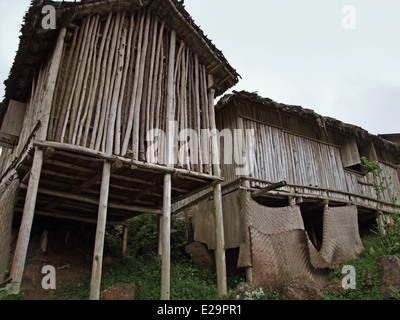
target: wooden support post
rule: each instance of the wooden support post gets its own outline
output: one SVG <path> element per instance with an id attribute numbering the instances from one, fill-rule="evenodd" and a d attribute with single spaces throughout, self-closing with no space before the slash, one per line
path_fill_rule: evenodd
<path id="1" fill-rule="evenodd" d="M 90 300 L 99 300 L 102 269 L 103 254 L 105 234 L 106 223 L 107 217 L 108 197 L 109 193 L 109 186 L 111 174 L 111 165 L 110 161 L 105 160 L 104 162 L 100 195 L 97 226 L 93 259 L 92 272 L 91 282 L 90 287 Z"/>
<path id="2" fill-rule="evenodd" d="M 22 279 L 30 237 L 33 220 L 41 172 L 43 163 L 44 153 L 42 149 L 36 147 L 35 151 L 29 183 L 27 190 L 25 204 L 21 223 L 11 271 L 11 279 L 17 284 L 11 288 L 10 293 L 17 294 L 19 291 Z"/>
<path id="3" fill-rule="evenodd" d="M 127 225 L 123 225 L 123 230 L 122 247 L 122 253 L 125 257 L 127 251 L 127 247 L 128 233 L 129 226 Z"/>
<path id="4" fill-rule="evenodd" d="M 217 276 L 218 293 L 221 297 L 227 293 L 226 265 L 225 248 L 224 223 L 223 218 L 222 195 L 222 188 L 221 183 L 217 183 L 214 187 L 214 205 L 215 209 L 214 213 L 215 225 L 216 245 L 215 256 Z M 212 135 L 212 154 L 213 174 L 219 177 L 221 176 L 221 171 L 219 162 L 220 154 L 218 144 L 218 136 L 216 132 L 216 128 L 214 104 L 215 95 L 214 82 L 213 76 L 209 75 L 208 80 L 209 92 L 208 96 L 209 108 L 209 116 L 211 128 L 213 132 Z"/>
<path id="5" fill-rule="evenodd" d="M 223 220 L 222 195 L 221 183 L 217 183 L 214 188 L 214 195 L 215 213 L 214 211 L 215 219 L 215 223 L 216 231 L 215 229 L 216 239 L 216 245 L 215 256 L 217 275 L 218 289 L 218 293 L 220 297 L 227 294 L 226 264 L 225 249 L 224 225 Z"/>
<path id="6" fill-rule="evenodd" d="M 160 215 L 158 217 L 158 255 L 160 259 L 162 256 L 162 225 L 163 217 L 164 216 Z"/>
<path id="7" fill-rule="evenodd" d="M 0 247 L 0 283 L 2 283 L 4 279 L 5 275 L 3 272 L 4 270 L 8 270 L 8 266 L 10 250 L 11 246 L 11 239 L 13 218 L 15 209 L 15 205 L 18 199 L 19 185 L 19 181 L 16 175 L 13 175 L 8 181 L 0 185 L 0 201 L 2 204 L 0 208 L 0 232 L 1 236 Z"/>
<path id="8" fill-rule="evenodd" d="M 161 227 L 162 264 L 161 285 L 161 300 L 170 300 L 170 236 L 171 214 L 171 199 L 172 177 L 168 172 L 164 177 L 163 209 L 163 213 Z M 176 44 L 176 31 L 172 30 L 171 32 L 169 58 L 167 88 L 167 102 L 166 133 L 167 137 L 166 150 L 167 155 L 166 160 L 167 167 L 173 167 L 174 137 L 174 129 L 173 125 L 175 116 L 174 93 L 174 78 L 175 66 Z"/>
<path id="9" fill-rule="evenodd" d="M 16 285 L 12 287 L 11 292 L 16 293 L 19 291 L 22 279 L 29 242 L 30 235 L 32 226 L 40 178 L 44 157 L 44 153 L 42 149 L 36 147 L 25 202 L 24 210 L 12 267 L 11 276 Z M 36 138 L 44 140 L 46 139 L 54 93 L 56 82 L 59 72 L 64 46 L 64 42 L 66 34 L 66 28 L 62 28 L 59 34 L 56 46 L 50 61 L 48 68 L 47 76 L 42 99 L 40 103 L 42 108 L 42 116 L 40 119 L 41 125 L 36 134 Z"/>
<path id="10" fill-rule="evenodd" d="M 170 300 L 170 240 L 171 218 L 171 174 L 166 174 L 164 178 L 164 199 L 162 223 L 161 233 L 162 251 L 162 261 L 161 300 Z"/>

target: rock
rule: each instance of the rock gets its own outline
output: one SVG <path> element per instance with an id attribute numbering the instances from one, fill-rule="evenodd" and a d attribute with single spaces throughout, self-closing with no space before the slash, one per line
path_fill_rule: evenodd
<path id="1" fill-rule="evenodd" d="M 121 300 L 135 300 L 136 292 L 136 288 L 135 284 L 125 284 L 121 285 L 116 285 L 109 288 L 100 293 L 100 300 L 118 301 Z"/>
<path id="2" fill-rule="evenodd" d="M 186 253 L 189 254 L 193 262 L 201 268 L 207 269 L 211 269 L 215 266 L 214 257 L 213 253 L 207 249 L 207 247 L 203 244 L 199 242 L 194 242 L 186 246 Z"/>
<path id="3" fill-rule="evenodd" d="M 343 288 L 341 281 L 335 281 L 326 285 L 324 289 L 330 294 L 336 297 L 338 297 L 344 294 L 347 290 Z"/>
<path id="4" fill-rule="evenodd" d="M 374 280 L 370 270 L 368 269 L 365 274 L 365 285 L 370 288 L 374 286 Z"/>
<path id="5" fill-rule="evenodd" d="M 307 280 L 300 279 L 297 279 L 286 282 L 283 287 L 280 294 L 280 299 L 283 300 L 324 300 L 324 295 L 321 289 L 314 284 Z"/>
<path id="6" fill-rule="evenodd" d="M 239 284 L 236 288 L 230 295 L 228 299 L 233 300 L 265 300 L 265 294 L 262 288 L 248 282 L 244 282 Z"/>
<path id="7" fill-rule="evenodd" d="M 378 265 L 381 270 L 383 275 L 381 282 L 380 293 L 385 297 L 389 299 L 393 298 L 392 293 L 393 295 L 393 289 L 400 293 L 400 259 L 395 256 L 382 256 L 378 261 Z"/>

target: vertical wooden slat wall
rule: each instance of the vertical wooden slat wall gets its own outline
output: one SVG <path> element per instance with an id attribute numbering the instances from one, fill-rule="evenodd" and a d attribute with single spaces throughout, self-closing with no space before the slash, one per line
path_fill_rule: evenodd
<path id="1" fill-rule="evenodd" d="M 149 10 L 144 9 L 133 13 L 118 12 L 103 18 L 96 16 L 89 16 L 69 35 L 70 39 L 63 56 L 62 71 L 58 79 L 47 140 L 68 143 L 123 156 L 128 155 L 135 160 L 148 161 L 147 147 L 162 138 L 149 136 L 150 141 L 146 141 L 149 130 L 155 129 L 166 130 L 166 79 L 171 31 Z M 208 76 L 205 66 L 200 63 L 197 55 L 178 38 L 175 56 L 176 60 L 174 78 L 175 85 L 174 100 L 176 131 L 179 132 L 185 129 L 194 130 L 198 136 L 198 140 L 190 142 L 190 151 L 187 143 L 178 143 L 174 150 L 175 166 L 199 172 L 213 174 L 213 168 L 207 163 L 211 150 L 206 136 L 202 140 L 201 129 L 210 129 L 208 93 L 209 89 Z M 160 144 L 157 155 L 157 164 L 166 164 L 166 155 Z M 105 147 L 110 144 L 110 151 Z M 182 156 L 178 157 L 179 150 Z"/>

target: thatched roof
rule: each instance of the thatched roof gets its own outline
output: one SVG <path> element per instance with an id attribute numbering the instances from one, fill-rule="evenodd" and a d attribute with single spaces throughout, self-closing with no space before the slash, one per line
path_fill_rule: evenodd
<path id="1" fill-rule="evenodd" d="M 377 146 L 385 149 L 393 154 L 397 162 L 400 163 L 400 146 L 390 141 L 385 139 L 381 136 L 371 134 L 366 130 L 356 125 L 348 124 L 336 119 L 319 115 L 315 111 L 298 106 L 278 103 L 268 98 L 263 98 L 256 93 L 252 93 L 244 91 L 238 92 L 233 90 L 233 93 L 224 95 L 219 101 L 215 108 L 217 113 L 225 107 L 233 106 L 235 102 L 239 100 L 254 104 L 254 103 L 269 109 L 299 117 L 317 125 L 318 127 L 345 135 L 353 137 L 360 141 L 372 141 Z"/>
<path id="2" fill-rule="evenodd" d="M 19 48 L 8 79 L 4 82 L 6 86 L 5 97 L 0 107 L 0 124 L 7 108 L 10 99 L 25 102 L 30 93 L 32 78 L 42 62 L 49 54 L 54 46 L 59 29 L 63 26 L 68 27 L 88 15 L 98 14 L 106 16 L 109 12 L 126 11 L 132 11 L 147 7 L 154 11 L 159 17 L 165 21 L 168 28 L 176 30 L 179 39 L 184 40 L 187 45 L 199 55 L 199 61 L 207 67 L 207 71 L 211 70 L 215 80 L 216 96 L 221 95 L 238 82 L 240 76 L 229 64 L 222 52 L 218 50 L 212 42 L 194 22 L 182 3 L 177 0 L 83 0 L 79 2 L 50 1 L 46 0 L 33 0 L 29 9 L 25 16 L 21 31 Z M 56 8 L 57 20 L 57 30 L 45 30 L 40 26 L 44 16 L 41 12 L 44 5 L 51 5 Z"/>

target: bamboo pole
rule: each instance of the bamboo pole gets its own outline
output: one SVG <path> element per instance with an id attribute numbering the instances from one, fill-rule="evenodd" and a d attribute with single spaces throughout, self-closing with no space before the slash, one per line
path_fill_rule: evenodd
<path id="1" fill-rule="evenodd" d="M 83 115 L 79 122 L 79 126 L 77 126 L 78 131 L 77 136 L 74 143 L 79 144 L 77 145 L 82 145 L 82 134 L 84 133 L 85 123 L 90 126 L 90 119 L 88 124 L 87 120 L 90 115 L 92 111 L 92 106 L 93 94 L 97 93 L 97 89 L 95 86 L 96 59 L 97 55 L 97 50 L 96 50 L 98 42 L 99 34 L 99 28 L 101 24 L 99 22 L 99 16 L 96 17 L 96 24 L 93 30 L 93 42 L 91 45 L 90 59 L 90 63 L 88 68 L 87 77 L 85 83 L 88 81 L 90 75 L 90 80 L 89 91 L 86 98 L 86 103 L 83 107 Z M 83 145 L 86 145 L 86 141 L 85 141 Z M 84 98 L 85 94 L 82 98 Z"/>
<path id="2" fill-rule="evenodd" d="M 95 149 L 96 142 L 98 129 L 100 124 L 100 119 L 103 112 L 103 100 L 107 98 L 104 97 L 105 90 L 104 90 L 107 73 L 107 64 L 110 57 L 110 51 L 111 39 L 113 31 L 113 22 L 114 18 L 110 14 L 109 19 L 106 26 L 107 32 L 105 30 L 103 33 L 103 40 L 105 40 L 104 47 L 100 49 L 104 49 L 103 57 L 103 61 L 98 60 L 99 64 L 101 61 L 101 71 L 97 71 L 100 75 L 99 93 L 97 99 L 92 132 L 89 146 L 91 149 Z"/>
<path id="3" fill-rule="evenodd" d="M 106 79 L 104 89 L 105 90 L 104 95 L 102 107 L 102 111 L 99 124 L 96 141 L 95 148 L 97 150 L 105 151 L 105 141 L 107 133 L 106 125 L 110 110 L 110 97 L 113 90 L 114 84 L 115 73 L 113 71 L 116 64 L 115 59 L 119 30 L 121 17 L 121 13 L 117 13 L 114 23 L 113 28 L 111 45 L 110 50 L 110 54 L 108 59 L 106 75 Z"/>
<path id="4" fill-rule="evenodd" d="M 133 124 L 134 118 L 136 115 L 136 109 L 135 111 L 137 94 L 139 79 L 139 72 L 141 60 L 142 50 L 143 31 L 145 18 L 145 14 L 146 13 L 142 12 L 140 17 L 138 38 L 136 59 L 134 76 L 133 85 L 130 104 L 129 108 L 127 126 L 124 136 L 122 145 L 121 154 L 125 155 L 127 153 L 129 141 L 131 137 L 132 133 Z"/>
<path id="5" fill-rule="evenodd" d="M 195 129 L 198 135 L 198 143 L 199 151 L 198 149 L 199 160 L 198 165 L 199 163 L 199 170 L 202 174 L 203 170 L 203 165 L 201 148 L 202 144 L 201 135 L 201 114 L 200 93 L 199 89 L 200 85 L 199 72 L 199 61 L 198 56 L 199 55 L 195 54 L 194 61 L 194 89 L 195 100 L 194 98 L 195 103 L 196 119 L 196 124 Z"/>
<path id="6" fill-rule="evenodd" d="M 145 73 L 146 61 L 149 41 L 149 37 L 151 17 L 151 13 L 147 11 L 146 17 L 146 21 L 144 31 L 144 35 L 139 72 L 138 87 L 135 105 L 134 121 L 133 125 L 132 136 L 132 143 L 133 159 L 138 161 L 139 157 L 140 139 L 140 131 L 141 119 L 143 120 L 141 116 L 142 108 L 142 101 Z"/>
<path id="7" fill-rule="evenodd" d="M 73 144 L 79 143 L 77 139 L 81 115 L 85 107 L 85 110 L 87 106 L 85 102 L 87 96 L 88 86 L 88 80 L 90 73 L 92 61 L 92 57 L 96 38 L 96 31 L 98 24 L 99 20 L 99 16 L 95 16 L 97 17 L 92 18 L 88 28 L 88 36 L 87 40 L 88 44 L 85 44 L 84 56 L 84 60 L 82 69 L 79 76 L 80 82 L 79 80 L 78 86 L 81 90 L 78 90 L 76 101 L 76 105 L 74 109 L 76 112 L 73 113 L 73 117 L 71 117 L 70 130 L 70 137 L 69 141 Z"/>
<path id="8" fill-rule="evenodd" d="M 124 68 L 122 82 L 122 86 L 118 106 L 116 120 L 116 129 L 114 147 L 114 153 L 119 155 L 121 152 L 121 145 L 122 123 L 122 113 L 124 105 L 124 101 L 126 89 L 128 73 L 131 61 L 132 44 L 132 40 L 134 33 L 135 25 L 134 14 L 132 14 L 130 20 L 128 37 L 126 47 L 126 59 Z"/>
<path id="9" fill-rule="evenodd" d="M 107 213 L 109 190 L 109 186 L 111 174 L 111 165 L 110 161 L 104 161 L 100 198 L 96 235 L 92 269 L 92 274 L 90 286 L 90 300 L 99 300 L 101 279 L 102 270 L 103 252 L 104 246 L 105 232 L 107 217 Z"/>
<path id="10" fill-rule="evenodd" d="M 111 109 L 109 119 L 107 138 L 106 149 L 106 153 L 110 154 L 113 152 L 114 136 L 116 129 L 116 121 L 120 96 L 122 80 L 123 75 L 123 71 L 125 56 L 126 41 L 127 31 L 125 27 L 122 32 L 122 40 L 120 50 L 119 48 L 118 66 L 115 83 L 112 101 L 111 104 Z"/>
<path id="11" fill-rule="evenodd" d="M 89 17 L 85 19 L 83 30 L 83 37 L 78 64 L 78 72 L 75 74 L 74 89 L 73 93 L 70 98 L 70 116 L 69 127 L 68 142 L 72 142 L 74 130 L 76 122 L 79 106 L 79 102 L 81 98 L 81 94 L 83 89 L 84 74 L 85 74 L 89 50 L 89 46 L 86 44 L 91 40 L 88 40 L 91 24 L 92 19 Z"/>
<path id="12" fill-rule="evenodd" d="M 151 108 L 150 113 L 150 117 L 149 130 L 157 128 L 155 123 L 156 113 L 157 97 L 158 89 L 157 87 L 159 74 L 160 64 L 161 66 L 160 60 L 161 46 L 164 32 L 165 22 L 162 22 L 159 30 L 155 33 L 154 38 L 156 42 L 153 44 L 155 48 L 154 67 L 154 71 L 153 82 L 151 85 L 151 91 L 149 91 L 150 97 L 150 106 Z M 157 29 L 159 22 L 157 18 L 156 20 L 155 31 Z"/>
<path id="13" fill-rule="evenodd" d="M 119 92 L 121 84 L 122 79 L 123 61 L 122 62 L 122 66 L 120 66 L 119 56 L 121 43 L 126 40 L 122 39 L 121 35 L 124 28 L 125 12 L 117 12 L 117 19 L 113 36 L 113 40 L 116 40 L 114 55 L 111 59 L 113 62 L 110 80 L 110 88 L 107 101 L 107 105 L 106 118 L 105 116 L 103 135 L 101 139 L 101 150 L 105 152 L 108 148 L 107 144 L 109 140 L 111 145 L 109 153 L 113 152 L 114 135 L 115 129 L 114 127 L 109 131 L 110 120 L 115 126 L 117 107 L 118 109 Z M 115 104 L 113 103 L 114 95 L 118 91 Z M 109 134 L 111 131 L 112 137 L 109 139 Z M 121 79 L 117 79 L 120 74 Z"/>
<path id="14" fill-rule="evenodd" d="M 161 234 L 162 234 L 162 258 L 161 291 L 161 300 L 170 300 L 170 244 L 171 212 L 171 174 L 165 174 L 164 179 L 164 188 L 163 211 Z M 175 117 L 174 102 L 174 76 L 175 62 L 176 40 L 176 31 L 172 30 L 170 37 L 169 63 L 168 67 L 167 98 L 167 146 L 167 166 L 172 167 L 173 147 L 173 134 L 171 126 Z"/>
<path id="15" fill-rule="evenodd" d="M 40 118 L 41 126 L 36 134 L 36 138 L 45 140 L 47 136 L 50 114 L 53 102 L 54 93 L 57 79 L 59 72 L 66 33 L 66 28 L 62 28 L 59 34 L 56 46 L 52 57 L 49 64 L 47 72 L 47 77 L 46 82 L 44 86 L 43 95 L 41 102 L 42 113 L 42 117 Z"/>
<path id="16" fill-rule="evenodd" d="M 112 18 L 112 14 L 110 13 L 106 21 L 103 32 L 102 38 L 98 52 L 98 56 L 95 69 L 95 77 L 93 87 L 90 98 L 88 106 L 88 116 L 86 120 L 85 130 L 82 142 L 82 146 L 86 146 L 89 134 L 90 126 L 92 119 L 94 106 L 96 102 L 96 96 L 98 89 L 98 84 L 100 79 L 100 75 L 102 71 L 102 62 L 104 54 L 104 50 L 106 43 L 108 32 Z M 97 119 L 96 115 L 100 112 L 96 108 L 94 122 L 94 126 L 97 124 Z M 99 92 L 101 95 L 101 86 Z M 95 131 L 94 127 L 93 131 Z"/>
<path id="17" fill-rule="evenodd" d="M 78 62 L 80 54 L 80 49 L 82 45 L 83 37 L 83 31 L 80 29 L 84 27 L 77 27 L 74 32 L 75 32 L 77 39 L 74 39 L 75 42 L 71 49 L 71 54 L 73 54 L 72 63 L 71 62 L 72 67 L 71 70 L 68 70 L 69 76 L 69 80 L 66 85 L 66 89 L 63 103 L 61 109 L 62 118 L 59 121 L 56 137 L 58 141 L 63 142 L 66 134 L 71 108 L 72 99 L 76 85 L 76 73 L 79 71 L 78 66 L 79 68 Z"/>

